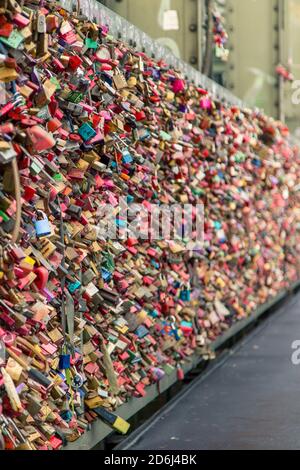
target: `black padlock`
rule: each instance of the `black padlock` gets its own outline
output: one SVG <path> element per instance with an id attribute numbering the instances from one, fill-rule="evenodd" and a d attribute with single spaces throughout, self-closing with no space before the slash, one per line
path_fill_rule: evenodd
<path id="1" fill-rule="evenodd" d="M 82 208 L 73 204 L 72 204 L 68 207 L 67 212 L 67 213 L 73 217 L 77 218 L 78 220 L 81 216 L 82 212 Z"/>
<path id="2" fill-rule="evenodd" d="M 74 183 L 76 184 L 73 184 L 73 194 L 76 196 L 81 196 L 82 192 L 81 191 L 80 185 L 78 183 Z"/>
<path id="3" fill-rule="evenodd" d="M 87 144 L 83 142 L 80 146 L 81 151 L 86 152 L 90 152 L 88 151 L 94 150 L 94 146 L 92 145 Z"/>
<path id="4" fill-rule="evenodd" d="M 4 222 L 2 222 L 1 227 L 6 233 L 11 233 L 13 231 L 15 224 L 14 220 L 12 219 L 9 220 Z"/>
<path id="5" fill-rule="evenodd" d="M 87 179 L 82 182 L 82 186 L 81 189 L 84 194 L 89 194 L 90 192 L 92 183 L 90 179 Z"/>
<path id="6" fill-rule="evenodd" d="M 103 162 L 103 164 L 108 166 L 111 160 L 111 158 L 109 156 L 105 155 L 101 155 L 100 160 L 102 164 Z"/>
<path id="7" fill-rule="evenodd" d="M 87 79 L 81 78 L 79 82 L 78 91 L 83 92 L 81 93 L 86 93 L 88 90 L 90 85 L 90 81 Z"/>
<path id="8" fill-rule="evenodd" d="M 59 207 L 55 202 L 51 201 L 49 204 L 49 208 L 51 211 L 54 217 L 57 218 L 59 217 L 61 212 Z"/>

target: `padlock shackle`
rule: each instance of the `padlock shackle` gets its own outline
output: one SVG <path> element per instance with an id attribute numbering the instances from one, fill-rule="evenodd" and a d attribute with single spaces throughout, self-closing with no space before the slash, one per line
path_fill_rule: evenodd
<path id="1" fill-rule="evenodd" d="M 40 209 L 35 209 L 35 211 L 38 217 L 39 213 L 40 214 L 44 216 L 46 215 L 46 213 Z"/>

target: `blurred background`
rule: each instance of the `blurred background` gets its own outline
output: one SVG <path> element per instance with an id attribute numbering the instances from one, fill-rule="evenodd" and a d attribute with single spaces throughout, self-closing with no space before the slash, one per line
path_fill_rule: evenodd
<path id="1" fill-rule="evenodd" d="M 296 137 L 300 139 L 300 104 L 292 104 L 293 87 L 297 86 L 296 80 L 300 80 L 300 0 L 103 0 L 102 3 L 119 14 L 167 47 L 176 55 L 218 82 L 250 105 L 259 107 L 265 110 L 267 114 L 279 119 L 285 120 Z"/>

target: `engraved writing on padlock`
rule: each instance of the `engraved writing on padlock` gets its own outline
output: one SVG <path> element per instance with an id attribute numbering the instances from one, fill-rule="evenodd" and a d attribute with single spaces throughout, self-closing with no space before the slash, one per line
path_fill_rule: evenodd
<path id="1" fill-rule="evenodd" d="M 34 220 L 34 225 L 37 237 L 39 238 L 40 237 L 47 236 L 51 234 L 51 230 L 49 221 L 47 217 L 42 211 L 38 211 L 38 217 L 44 217 L 36 220 Z"/>

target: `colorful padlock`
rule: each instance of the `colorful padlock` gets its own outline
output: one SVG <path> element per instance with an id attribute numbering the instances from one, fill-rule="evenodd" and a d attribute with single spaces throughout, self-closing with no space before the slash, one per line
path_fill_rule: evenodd
<path id="1" fill-rule="evenodd" d="M 39 217 L 44 217 L 39 219 L 34 220 L 34 225 L 37 237 L 39 238 L 50 235 L 51 234 L 51 230 L 49 221 L 46 215 L 43 211 L 38 211 L 37 213 Z"/>
<path id="2" fill-rule="evenodd" d="M 181 289 L 180 295 L 180 299 L 185 302 L 189 302 L 191 299 L 191 293 L 190 289 L 186 288 L 185 287 L 182 291 Z"/>
<path id="3" fill-rule="evenodd" d="M 70 354 L 61 354 L 59 360 L 59 369 L 63 370 L 71 368 L 70 367 Z"/>
<path id="4" fill-rule="evenodd" d="M 92 138 L 96 136 L 96 132 L 93 128 L 89 123 L 84 123 L 79 129 L 79 133 L 82 138 L 84 141 L 88 141 Z"/>

